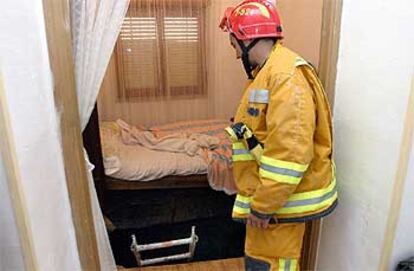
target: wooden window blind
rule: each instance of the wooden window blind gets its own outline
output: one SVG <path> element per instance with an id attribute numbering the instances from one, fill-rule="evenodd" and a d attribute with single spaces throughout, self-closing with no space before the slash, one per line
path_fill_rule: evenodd
<path id="1" fill-rule="evenodd" d="M 205 48 L 205 1 L 199 0 L 132 0 L 122 26 L 116 47 L 117 69 L 119 92 L 119 98 L 155 98 L 194 97 L 206 95 Z"/>

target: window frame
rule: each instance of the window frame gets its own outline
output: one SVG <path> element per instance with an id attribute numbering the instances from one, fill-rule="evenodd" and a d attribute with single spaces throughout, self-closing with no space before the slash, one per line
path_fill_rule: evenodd
<path id="1" fill-rule="evenodd" d="M 167 17 L 163 14 L 162 9 L 155 6 L 155 15 L 156 28 L 158 33 L 156 38 L 158 58 L 156 61 L 160 63 L 159 67 L 160 69 L 159 73 L 162 74 L 160 85 L 153 88 L 141 88 L 127 89 L 125 85 L 124 69 L 120 37 L 119 36 L 116 42 L 114 52 L 116 61 L 115 62 L 115 66 L 117 81 L 117 98 L 121 101 L 136 101 L 134 102 L 145 101 L 172 100 L 184 100 L 197 99 L 207 97 L 208 93 L 207 88 L 206 39 L 205 28 L 207 11 L 206 10 L 206 4 L 202 4 L 200 14 L 196 17 L 198 22 L 198 38 L 200 65 L 201 72 L 198 76 L 202 76 L 199 79 L 199 90 L 195 91 L 191 94 L 175 94 L 173 93 L 182 91 L 185 93 L 188 88 L 192 88 L 192 86 L 179 86 L 175 87 L 171 86 L 168 87 L 167 55 L 165 37 L 164 17 Z"/>

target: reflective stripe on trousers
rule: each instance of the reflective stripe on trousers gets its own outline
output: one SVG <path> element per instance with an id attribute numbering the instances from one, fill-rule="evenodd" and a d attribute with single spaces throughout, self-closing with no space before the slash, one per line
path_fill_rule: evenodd
<path id="1" fill-rule="evenodd" d="M 268 262 L 257 259 L 247 256 L 245 256 L 245 270 L 248 271 L 269 271 L 271 270 L 271 266 Z M 297 271 L 298 269 L 298 263 L 297 259 L 286 259 L 280 258 L 278 261 L 278 266 L 277 270 L 280 271 Z"/>

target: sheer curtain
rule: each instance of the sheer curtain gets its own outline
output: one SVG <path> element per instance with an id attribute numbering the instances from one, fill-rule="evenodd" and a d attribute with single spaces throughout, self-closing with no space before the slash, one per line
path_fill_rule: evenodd
<path id="1" fill-rule="evenodd" d="M 98 95 L 101 83 L 122 24 L 129 2 L 129 0 L 71 0 L 71 23 L 75 69 L 75 74 L 81 123 L 82 130 L 86 127 Z M 93 167 L 89 162 L 85 154 L 88 165 L 88 175 L 94 220 L 99 252 L 101 269 L 102 271 L 116 270 L 116 268 L 102 214 L 97 198 L 92 176 L 91 171 Z"/>
<path id="2" fill-rule="evenodd" d="M 127 15 L 106 73 L 98 101 L 101 120 L 112 121 L 120 118 L 133 125 L 154 125 L 183 120 L 206 119 L 230 119 L 234 113 L 245 82 L 245 77 L 242 68 L 229 44 L 227 34 L 220 31 L 218 24 L 226 6 L 237 4 L 239 0 L 131 0 Z"/>

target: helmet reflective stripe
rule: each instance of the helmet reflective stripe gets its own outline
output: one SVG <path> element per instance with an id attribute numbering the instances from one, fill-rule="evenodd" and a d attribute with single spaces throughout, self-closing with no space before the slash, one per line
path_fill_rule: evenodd
<path id="1" fill-rule="evenodd" d="M 258 3 L 252 2 L 245 5 L 240 6 L 233 11 L 234 15 L 237 16 L 247 16 L 254 15 L 253 12 L 257 11 L 256 9 L 252 9 L 248 7 L 245 6 L 249 5 L 252 5 L 258 8 L 258 11 L 260 11 L 261 15 L 265 16 L 265 17 L 270 19 L 270 13 L 267 8 L 266 6 L 261 3 Z"/>

